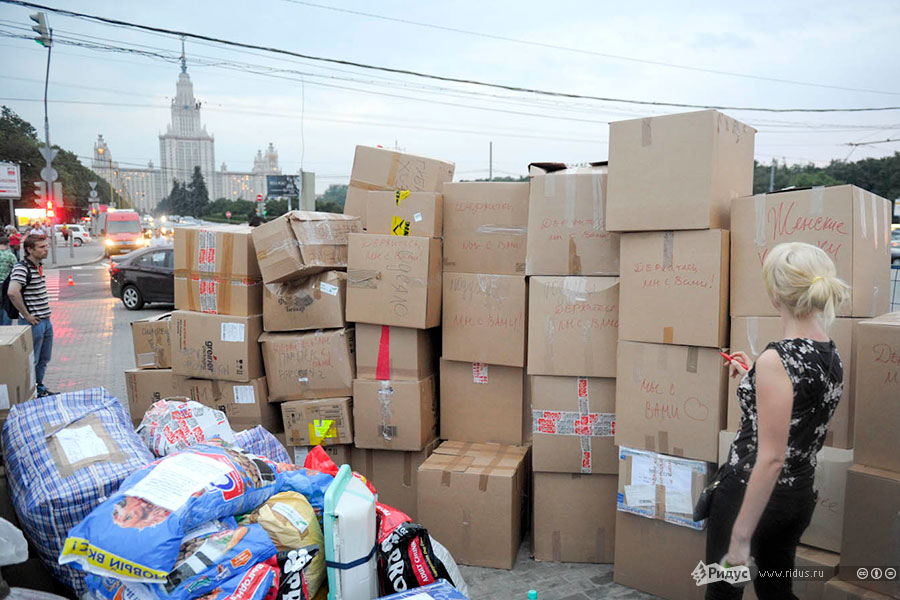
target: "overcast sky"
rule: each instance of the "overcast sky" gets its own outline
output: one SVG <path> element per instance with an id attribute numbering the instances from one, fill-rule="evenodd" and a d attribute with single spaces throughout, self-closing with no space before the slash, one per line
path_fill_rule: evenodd
<path id="1" fill-rule="evenodd" d="M 310 2 L 294 0 L 142 2 L 44 0 L 48 5 L 142 24 L 325 57 L 450 77 L 610 98 L 709 105 L 782 108 L 900 107 L 900 3 L 895 1 L 739 3 L 454 1 Z M 316 172 L 319 193 L 330 183 L 347 183 L 356 144 L 381 145 L 456 162 L 458 180 L 488 176 L 488 143 L 493 141 L 494 175 L 520 175 L 531 161 L 583 162 L 607 158 L 608 122 L 683 110 L 581 99 L 564 99 L 444 82 L 186 40 L 188 66 L 206 129 L 216 137 L 216 165 L 226 162 L 230 170 L 250 170 L 255 152 L 273 142 L 285 172 L 296 173 L 301 167 Z M 59 44 L 53 48 L 49 90 L 51 141 L 77 153 L 88 166 L 97 134 L 103 134 L 121 167 L 159 164 L 158 134 L 165 131 L 178 72 L 179 38 L 144 32 L 48 13 L 57 39 L 146 50 L 164 58 Z M 759 161 L 815 162 L 887 156 L 900 149 L 899 142 L 852 147 L 846 143 L 900 138 L 900 111 L 861 113 L 768 113 L 727 110 L 730 115 L 757 128 L 756 155 Z M 0 100 L 42 131 L 42 98 L 46 51 L 32 40 L 1 37 Z M 0 3 L 0 35 L 30 35 L 28 9 Z"/>

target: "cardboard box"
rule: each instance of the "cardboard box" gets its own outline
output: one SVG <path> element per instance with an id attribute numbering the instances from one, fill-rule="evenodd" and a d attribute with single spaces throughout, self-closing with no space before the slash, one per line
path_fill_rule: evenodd
<path id="1" fill-rule="evenodd" d="M 4 422 L 11 405 L 22 403 L 33 398 L 36 392 L 36 381 L 32 334 L 30 326 L 9 325 L 0 327 L 0 375 L 0 417 Z"/>
<path id="2" fill-rule="evenodd" d="M 360 448 L 412 451 L 422 450 L 437 437 L 437 403 L 434 375 L 419 381 L 383 381 L 355 380 L 353 387 L 354 406 L 353 413 L 356 426 L 354 435 L 355 447 Z"/>
<path id="3" fill-rule="evenodd" d="M 793 578 L 793 593 L 799 598 L 811 600 L 823 600 L 827 580 L 837 575 L 841 555 L 801 545 L 797 549 L 795 557 L 795 568 L 815 573 L 815 578 L 811 577 L 807 579 L 799 578 Z M 750 600 L 745 592 L 745 599 Z M 755 599 L 755 594 L 750 596 Z"/>
<path id="4" fill-rule="evenodd" d="M 340 214 L 306 211 L 293 211 L 253 229 L 253 240 L 264 283 L 274 283 L 287 281 L 329 270 L 346 268 L 348 235 L 360 230 L 359 218 Z"/>
<path id="5" fill-rule="evenodd" d="M 525 367 L 525 348 L 527 309 L 527 292 L 525 276 L 455 273 L 444 273 L 443 287 L 442 350 L 445 359 L 519 367 Z"/>
<path id="6" fill-rule="evenodd" d="M 673 231 L 623 234 L 621 240 L 622 262 L 623 267 L 620 282 L 620 318 L 619 337 L 624 340 L 721 348 L 727 346 L 728 330 L 729 231 L 716 229 L 705 231 Z"/>
<path id="7" fill-rule="evenodd" d="M 260 314 L 262 290 L 260 273 L 250 227 L 237 225 L 218 225 L 202 228 L 176 228 L 174 238 L 174 297 L 176 309 L 226 315 L 245 316 Z"/>
<path id="8" fill-rule="evenodd" d="M 185 379 L 181 384 L 180 390 L 182 394 L 197 402 L 221 411 L 225 413 L 233 430 L 240 431 L 261 425 L 274 434 L 284 430 L 279 406 L 268 403 L 268 392 L 265 376 L 246 383 L 198 379 Z"/>
<path id="9" fill-rule="evenodd" d="M 440 322 L 441 282 L 441 241 L 437 239 L 366 234 L 351 234 L 348 252 L 349 259 L 347 299 L 347 321 L 426 329 L 438 326 Z"/>
<path id="10" fill-rule="evenodd" d="M 900 473 L 900 376 L 900 311 L 859 323 L 855 332 L 854 377 L 855 389 L 855 459 L 857 463 Z"/>
<path id="11" fill-rule="evenodd" d="M 532 277 L 529 282 L 529 318 L 527 371 L 529 375 L 548 375 L 602 377 L 614 377 L 616 372 L 616 343 L 618 338 L 619 306 L 619 279 L 595 277 Z"/>
<path id="12" fill-rule="evenodd" d="M 355 373 L 355 333 L 353 327 L 310 332 L 282 333 L 267 332 L 258 337 L 266 366 L 270 402 L 351 396 Z"/>
<path id="13" fill-rule="evenodd" d="M 694 112 L 614 122 L 610 124 L 609 153 L 609 175 L 607 209 L 607 229 L 611 231 L 682 230 L 690 229 L 728 228 L 730 203 L 735 198 L 752 194 L 754 162 L 754 138 L 756 130 L 714 110 Z"/>
<path id="14" fill-rule="evenodd" d="M 624 447 L 619 448 L 618 510 L 649 518 L 660 519 L 673 524 L 699 530 L 704 529 L 706 521 L 693 521 L 693 509 L 700 494 L 714 474 L 713 465 L 703 461 L 692 460 Z"/>
<path id="15" fill-rule="evenodd" d="M 730 453 L 731 446 L 736 436 L 736 431 L 724 430 L 719 433 L 719 443 L 718 460 L 717 465 L 720 466 L 727 460 Z"/>
<path id="16" fill-rule="evenodd" d="M 828 427 L 825 444 L 837 448 L 853 448 L 853 421 L 855 401 L 855 391 L 853 362 L 854 346 L 854 328 L 859 319 L 839 318 L 834 321 L 828 333 L 835 343 L 843 365 L 844 379 L 843 393 Z M 730 343 L 731 350 L 740 350 L 746 352 L 752 361 L 756 360 L 770 342 L 781 340 L 784 336 L 780 317 L 733 317 L 731 321 L 731 330 Z M 742 378 L 729 378 L 727 428 L 736 432 L 740 427 L 741 412 L 737 397 L 737 388 Z"/>
<path id="17" fill-rule="evenodd" d="M 441 193 L 431 192 L 411 192 L 407 190 L 366 192 L 366 229 L 368 233 L 401 236 L 432 237 L 441 238 L 443 229 L 443 201 Z"/>
<path id="18" fill-rule="evenodd" d="M 188 395 L 185 385 L 186 378 L 173 373 L 172 369 L 133 369 L 124 371 L 128 406 L 133 425 L 137 427 L 141 422 L 146 412 L 153 403 L 169 398 L 187 397 Z"/>
<path id="19" fill-rule="evenodd" d="M 825 583 L 822 600 L 892 600 L 889 596 L 851 584 L 838 578 L 834 578 Z"/>
<path id="20" fill-rule="evenodd" d="M 617 475 L 593 474 L 546 473 L 534 472 L 533 559 L 540 561 L 592 563 L 614 563 L 616 508 L 613 499 L 616 495 Z"/>
<path id="21" fill-rule="evenodd" d="M 265 285 L 263 296 L 263 324 L 265 331 L 289 331 L 338 328 L 345 327 L 346 273 L 338 271 L 327 271 L 301 279 Z"/>
<path id="22" fill-rule="evenodd" d="M 817 548 L 840 553 L 844 513 L 846 503 L 845 492 L 848 469 L 853 465 L 855 451 L 835 448 L 825 447 L 818 453 L 815 474 L 815 486 L 818 492 L 818 498 L 811 522 L 801 537 L 801 543 Z"/>
<path id="23" fill-rule="evenodd" d="M 528 217 L 526 275 L 619 275 L 619 236 L 606 229 L 606 195 L 607 173 L 605 162 L 595 166 L 579 168 L 566 168 L 563 164 L 545 163 L 530 165 L 531 181 Z"/>
<path id="24" fill-rule="evenodd" d="M 367 478 L 378 490 L 379 502 L 404 512 L 414 521 L 418 522 L 417 498 L 418 468 L 432 453 L 439 444 L 440 440 L 434 440 L 419 452 L 401 452 L 386 450 L 361 449 L 353 447 L 351 453 L 351 463 L 354 470 Z"/>
<path id="25" fill-rule="evenodd" d="M 322 448 L 332 461 L 339 467 L 344 464 L 351 464 L 351 453 L 353 449 L 352 445 L 345 444 L 343 445 L 330 445 L 322 446 Z M 307 456 L 314 447 L 310 446 L 287 446 L 288 453 L 293 459 L 295 464 L 303 466 Z"/>
<path id="26" fill-rule="evenodd" d="M 353 438 L 352 400 L 348 397 L 340 398 L 325 398 L 313 400 L 291 401 L 280 404 L 288 446 L 303 446 L 352 444 Z"/>
<path id="27" fill-rule="evenodd" d="M 257 341 L 262 331 L 262 315 L 245 317 L 208 314 L 178 310 L 171 313 L 170 332 L 172 340 L 172 354 L 173 372 L 178 375 L 197 378 L 247 382 L 264 376 L 263 363 L 259 345 Z"/>
<path id="28" fill-rule="evenodd" d="M 444 183 L 443 190 L 444 212 L 443 216 L 444 238 L 443 272 L 485 273 L 515 275 L 525 275 L 525 267 L 530 183 L 484 182 Z"/>
<path id="29" fill-rule="evenodd" d="M 524 495 L 526 491 L 526 460 L 529 448 L 525 447 L 490 444 L 475 444 L 450 441 L 442 443 L 418 469 L 418 510 L 420 523 L 450 551 L 457 563 L 466 565 L 508 569 L 512 569 L 520 545 Z"/>
<path id="30" fill-rule="evenodd" d="M 762 264 L 769 251 L 778 244 L 788 242 L 806 242 L 822 248 L 834 260 L 838 277 L 851 286 L 851 301 L 836 310 L 839 316 L 871 317 L 888 312 L 890 299 L 890 201 L 854 186 L 845 185 L 833 187 L 791 190 L 737 199 L 732 206 L 732 255 L 731 316 L 778 316 L 777 312 L 768 297 L 762 278 Z"/>
<path id="31" fill-rule="evenodd" d="M 132 334 L 134 346 L 135 364 L 137 368 L 164 369 L 171 368 L 171 342 L 169 330 L 169 320 L 172 313 L 167 313 L 159 316 L 132 322 Z"/>
<path id="32" fill-rule="evenodd" d="M 533 467 L 535 471 L 565 473 L 618 474 L 618 454 L 614 439 L 615 425 L 615 380 L 609 378 L 561 377 L 532 376 L 529 383 L 532 412 L 533 454 Z"/>
<path id="33" fill-rule="evenodd" d="M 900 561 L 900 541 L 898 532 L 900 499 L 900 473 L 871 468 L 855 464 L 847 471 L 846 495 L 841 552 L 841 563 L 849 568 L 840 569 L 839 577 L 861 587 L 884 594 L 893 598 L 900 598 L 900 581 L 895 577 L 893 581 L 873 578 L 859 579 L 857 575 L 857 567 L 866 567 L 871 571 L 873 567 L 893 567 L 895 574 Z"/>
<path id="34" fill-rule="evenodd" d="M 443 183 L 452 181 L 455 164 L 442 161 L 380 148 L 357 146 L 344 208 L 344 214 L 359 216 L 363 228 L 367 228 L 366 190 L 402 190 L 439 192 Z"/>
<path id="35" fill-rule="evenodd" d="M 618 376 L 616 380 L 616 444 L 692 459 L 716 463 L 718 456 L 718 437 L 726 422 L 726 407 L 727 371 L 717 349 L 620 341 L 618 357 Z"/>
<path id="36" fill-rule="evenodd" d="M 422 380 L 435 372 L 432 336 L 434 330 L 427 330 L 358 323 L 356 327 L 356 342 L 357 377 L 363 379 Z"/>
<path id="37" fill-rule="evenodd" d="M 488 442 L 521 445 L 527 442 L 530 437 L 525 425 L 528 408 L 524 391 L 524 369 L 520 367 L 511 367 L 478 363 L 449 361 L 441 358 L 440 395 L 440 438 L 466 442 Z"/>

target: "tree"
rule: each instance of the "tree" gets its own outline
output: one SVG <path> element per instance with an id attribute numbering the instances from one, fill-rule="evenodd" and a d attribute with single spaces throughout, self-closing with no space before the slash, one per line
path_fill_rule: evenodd
<path id="1" fill-rule="evenodd" d="M 201 217 L 209 201 L 208 191 L 202 174 L 199 166 L 195 166 L 192 175 L 191 182 L 186 186 L 187 200 L 187 212 L 180 214 L 190 215 L 196 217 Z"/>
<path id="2" fill-rule="evenodd" d="M 266 219 L 270 220 L 287 213 L 287 199 L 270 199 L 265 202 Z"/>
<path id="3" fill-rule="evenodd" d="M 316 199 L 317 211 L 321 201 L 323 206 L 327 206 L 327 203 L 334 203 L 338 208 L 338 210 L 326 210 L 326 212 L 342 212 L 344 207 L 348 188 L 348 185 L 339 185 L 333 184 L 328 186 L 324 193 Z"/>
<path id="4" fill-rule="evenodd" d="M 167 214 L 185 216 L 190 214 L 190 200 L 186 187 L 175 178 L 170 194 L 160 202 L 157 208 L 157 214 Z"/>

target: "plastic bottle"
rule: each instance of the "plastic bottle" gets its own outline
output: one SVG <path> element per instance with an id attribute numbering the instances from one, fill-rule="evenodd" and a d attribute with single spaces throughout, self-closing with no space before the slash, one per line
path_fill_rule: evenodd
<path id="1" fill-rule="evenodd" d="M 538 592 L 535 590 L 529 590 L 528 593 L 528 600 L 537 600 L 538 598 Z"/>

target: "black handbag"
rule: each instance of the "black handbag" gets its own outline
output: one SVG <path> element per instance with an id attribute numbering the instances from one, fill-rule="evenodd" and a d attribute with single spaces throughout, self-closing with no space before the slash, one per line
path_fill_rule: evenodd
<path id="1" fill-rule="evenodd" d="M 693 520 L 696 522 L 703 521 L 709 517 L 715 492 L 723 480 L 733 469 L 731 465 L 726 463 L 721 466 L 714 476 L 712 481 L 702 490 L 694 507 L 693 512 Z"/>

